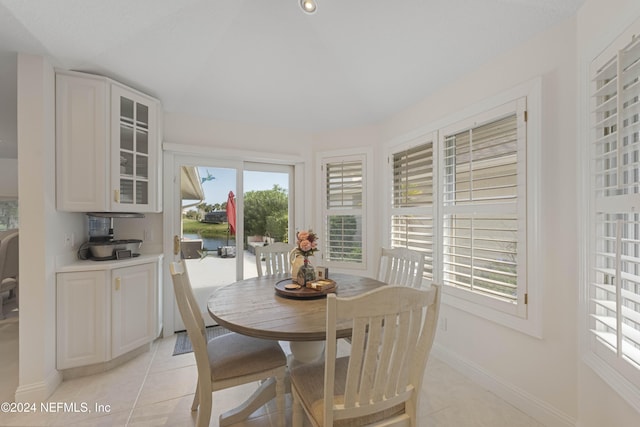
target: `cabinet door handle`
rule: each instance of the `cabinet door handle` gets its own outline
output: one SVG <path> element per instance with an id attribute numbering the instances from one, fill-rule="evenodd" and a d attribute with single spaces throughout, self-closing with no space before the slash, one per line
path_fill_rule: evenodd
<path id="1" fill-rule="evenodd" d="M 174 235 L 174 255 L 178 255 L 180 252 L 180 238 L 178 235 Z"/>
<path id="2" fill-rule="evenodd" d="M 118 203 L 120 202 L 120 190 L 116 189 L 115 191 L 114 189 L 114 201 Z"/>
<path id="3" fill-rule="evenodd" d="M 120 290 L 121 284 L 121 278 L 119 277 L 118 276 L 115 280 L 115 290 L 118 291 Z"/>

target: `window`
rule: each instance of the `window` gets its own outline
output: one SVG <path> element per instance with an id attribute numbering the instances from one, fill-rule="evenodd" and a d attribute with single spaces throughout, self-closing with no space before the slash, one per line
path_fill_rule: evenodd
<path id="1" fill-rule="evenodd" d="M 536 280 L 539 247 L 535 231 L 539 215 L 539 191 L 540 79 L 535 79 L 473 106 L 433 127 L 422 135 L 389 150 L 389 183 L 391 187 L 388 236 L 390 245 L 413 248 L 425 252 L 425 280 L 443 284 L 444 301 L 449 305 L 531 335 L 540 337 L 542 308 L 539 302 L 533 308 L 529 303 L 532 295 L 537 303 L 541 288 L 540 281 Z"/>
<path id="2" fill-rule="evenodd" d="M 365 184 L 364 179 L 365 161 L 363 156 L 352 156 L 338 159 L 334 158 L 325 159 L 322 164 L 324 187 L 323 196 L 324 218 L 323 222 L 324 260 L 328 265 L 345 264 L 364 264 L 363 249 L 365 245 L 363 238 L 364 221 L 363 210 L 365 203 Z"/>
<path id="3" fill-rule="evenodd" d="M 589 169 L 591 182 L 589 195 L 593 209 L 588 220 L 591 235 L 587 290 L 588 294 L 587 311 L 590 334 L 589 347 L 591 351 L 629 381 L 640 387 L 640 163 L 640 40 L 622 35 L 613 45 L 614 50 L 605 51 L 591 65 L 591 135 L 589 144 L 592 158 Z"/>
<path id="4" fill-rule="evenodd" d="M 445 285 L 466 292 L 458 293 L 460 297 L 477 301 L 482 298 L 484 303 L 507 313 L 524 317 L 526 313 L 527 280 L 524 266 L 526 257 L 526 196 L 525 185 L 526 145 L 525 98 L 502 106 L 441 131 L 442 169 L 442 204 L 443 280 Z"/>
<path id="5" fill-rule="evenodd" d="M 18 200 L 0 200 L 0 231 L 18 228 Z"/>
<path id="6" fill-rule="evenodd" d="M 433 259 L 434 193 L 433 189 L 434 147 L 433 138 L 426 138 L 430 141 L 395 153 L 391 156 L 393 183 L 391 221 L 391 247 L 403 247 L 425 253 L 425 264 L 424 279 L 433 280 Z"/>

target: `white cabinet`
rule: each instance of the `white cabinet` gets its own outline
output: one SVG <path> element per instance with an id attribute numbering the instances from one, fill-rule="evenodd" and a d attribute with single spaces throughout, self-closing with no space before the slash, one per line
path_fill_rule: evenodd
<path id="1" fill-rule="evenodd" d="M 57 209 L 64 211 L 89 212 L 93 211 L 156 212 L 161 211 L 161 160 L 159 117 L 161 111 L 159 101 L 104 77 L 74 72 L 57 72 L 56 77 L 56 139 Z"/>
<path id="2" fill-rule="evenodd" d="M 112 316 L 111 335 L 111 357 L 114 358 L 139 347 L 153 340 L 155 327 L 155 290 L 157 282 L 156 264 L 144 264 L 140 265 L 116 269 L 112 271 L 111 312 Z"/>
<path id="3" fill-rule="evenodd" d="M 109 300 L 107 272 L 103 271 L 77 272 L 58 274 L 57 281 L 57 365 L 58 369 L 62 369 L 93 364 L 107 361 L 109 357 L 108 335 L 110 319 Z"/>
<path id="4" fill-rule="evenodd" d="M 107 211 L 108 202 L 106 190 L 110 184 L 107 179 L 109 163 L 109 134 L 108 121 L 109 113 L 107 93 L 108 85 L 104 79 L 58 74 L 56 78 L 56 188 L 57 206 L 58 210 L 87 212 L 94 211 Z"/>
<path id="5" fill-rule="evenodd" d="M 106 362 L 151 342 L 157 335 L 158 328 L 156 324 L 158 316 L 159 268 L 162 256 L 146 256 L 152 259 L 138 263 L 132 260 L 127 266 L 119 267 L 115 263 L 103 264 L 93 261 L 76 268 L 83 271 L 65 271 L 57 273 L 57 369 L 66 369 Z"/>

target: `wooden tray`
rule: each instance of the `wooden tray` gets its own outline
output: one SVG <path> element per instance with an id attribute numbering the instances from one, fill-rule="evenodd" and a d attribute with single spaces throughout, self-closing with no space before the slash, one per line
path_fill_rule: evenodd
<path id="1" fill-rule="evenodd" d="M 284 286 L 295 283 L 289 278 L 277 282 L 274 287 L 277 295 L 288 298 L 301 299 L 310 299 L 326 297 L 327 294 L 336 292 L 336 282 L 329 279 L 321 279 L 332 283 L 327 287 L 325 287 L 321 290 L 305 287 L 301 287 L 297 289 L 288 289 Z"/>

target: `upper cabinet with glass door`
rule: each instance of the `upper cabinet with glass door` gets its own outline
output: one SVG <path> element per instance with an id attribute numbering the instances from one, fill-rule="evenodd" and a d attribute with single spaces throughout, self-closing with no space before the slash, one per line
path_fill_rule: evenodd
<path id="1" fill-rule="evenodd" d="M 56 77 L 56 141 L 57 209 L 64 211 L 160 212 L 161 208 L 160 186 L 160 142 L 159 115 L 161 111 L 159 101 L 104 77 L 74 72 L 57 72 Z"/>
<path id="2" fill-rule="evenodd" d="M 138 94 L 118 85 L 112 85 L 111 97 L 112 119 L 112 166 L 113 210 L 120 211 L 153 211 L 156 204 L 156 197 L 158 181 L 156 173 L 157 153 L 158 148 L 156 143 L 157 137 L 157 103 L 147 97 Z"/>

